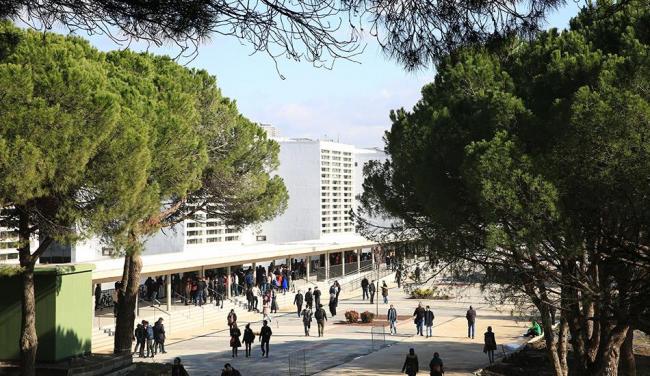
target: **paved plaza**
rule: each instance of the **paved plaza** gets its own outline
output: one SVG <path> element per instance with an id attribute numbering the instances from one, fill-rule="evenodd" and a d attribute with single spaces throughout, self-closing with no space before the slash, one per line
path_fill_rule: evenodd
<path id="1" fill-rule="evenodd" d="M 274 315 L 272 325 L 273 333 L 269 358 L 262 358 L 257 337 L 251 358 L 245 358 L 244 347 L 240 348 L 238 358 L 232 359 L 229 344 L 229 333 L 226 327 L 226 311 L 223 315 L 223 327 L 206 334 L 189 333 L 183 338 L 169 338 L 166 354 L 159 354 L 153 359 L 135 359 L 147 362 L 171 362 L 175 356 L 181 357 L 190 375 L 219 375 L 224 363 L 230 363 L 244 375 L 289 375 L 290 357 L 292 370 L 291 374 L 346 375 L 399 375 L 406 354 L 411 346 L 419 357 L 421 373 L 428 372 L 428 363 L 434 351 L 439 352 L 445 363 L 446 375 L 466 375 L 487 364 L 487 356 L 482 352 L 483 334 L 489 324 L 494 328 L 498 344 L 525 342 L 521 335 L 527 327 L 527 322 L 518 322 L 511 318 L 509 309 L 505 312 L 499 312 L 489 307 L 482 298 L 477 287 L 453 289 L 454 299 L 443 301 L 421 301 L 432 308 L 435 315 L 433 338 L 415 336 L 415 327 L 411 319 L 401 320 L 398 326 L 398 335 L 371 339 L 371 327 L 340 325 L 333 324 L 344 319 L 344 312 L 353 309 L 359 312 L 366 310 L 375 311 L 375 306 L 361 300 L 357 295 L 340 301 L 336 317 L 327 322 L 324 338 L 318 338 L 315 322 L 312 326 L 312 336 L 305 337 L 301 321 L 294 312 L 285 311 Z M 392 287 L 388 298 L 397 309 L 399 315 L 412 315 L 418 301 L 406 297 L 402 290 Z M 468 339 L 465 312 L 470 303 L 477 309 L 477 327 L 475 340 Z M 249 321 L 255 332 L 261 327 L 260 316 L 238 311 L 238 321 L 241 331 Z M 379 314 L 385 314 L 389 306 L 379 302 Z"/>

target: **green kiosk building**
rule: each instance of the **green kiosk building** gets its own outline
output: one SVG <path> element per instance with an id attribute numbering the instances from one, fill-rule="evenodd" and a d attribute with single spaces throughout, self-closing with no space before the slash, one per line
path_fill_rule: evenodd
<path id="1" fill-rule="evenodd" d="M 39 343 L 37 355 L 38 362 L 55 362 L 68 358 L 91 353 L 91 345 L 93 311 L 91 297 L 93 265 L 83 264 L 73 265 L 37 265 L 35 272 L 36 326 Z M 20 359 L 19 344 L 21 321 L 21 306 L 22 288 L 20 275 L 0 275 L 0 362 Z"/>

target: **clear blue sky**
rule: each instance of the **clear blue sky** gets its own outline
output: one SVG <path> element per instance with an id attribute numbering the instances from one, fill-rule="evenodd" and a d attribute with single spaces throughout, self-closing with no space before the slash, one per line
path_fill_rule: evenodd
<path id="1" fill-rule="evenodd" d="M 282 136 L 320 138 L 325 136 L 359 146 L 383 146 L 382 138 L 385 130 L 390 128 L 389 110 L 403 107 L 410 109 L 420 97 L 420 88 L 433 79 L 434 69 L 408 74 L 397 64 L 385 58 L 376 44 L 369 40 L 364 54 L 358 58 L 360 64 L 342 60 L 336 62 L 333 70 L 319 69 L 306 62 L 296 63 L 286 60 L 280 60 L 280 71 L 287 78 L 283 79 L 279 76 L 271 59 L 263 54 L 251 55 L 251 48 L 230 37 L 216 37 L 209 42 L 199 47 L 199 55 L 189 66 L 205 69 L 217 77 L 218 83 L 225 95 L 236 100 L 242 113 L 255 122 L 272 124 L 278 128 Z M 566 28 L 569 19 L 577 13 L 577 8 L 573 1 L 569 0 L 570 5 L 552 15 L 549 20 L 548 27 Z M 93 36 L 90 42 L 102 50 L 120 48 L 104 37 Z M 171 50 L 162 49 L 150 49 L 154 53 L 167 53 Z"/>

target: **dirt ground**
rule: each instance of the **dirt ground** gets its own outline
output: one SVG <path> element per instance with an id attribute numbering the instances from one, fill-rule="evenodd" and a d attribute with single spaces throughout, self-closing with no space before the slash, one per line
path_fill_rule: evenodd
<path id="1" fill-rule="evenodd" d="M 535 343 L 527 345 L 525 349 L 518 353 L 512 355 L 502 361 L 498 361 L 493 365 L 483 370 L 480 376 L 528 376 L 532 375 L 541 376 L 549 376 L 553 375 L 552 368 L 545 352 L 545 345 L 544 341 L 539 341 Z M 635 332 L 634 348 L 637 371 L 637 376 L 650 376 L 650 337 L 640 332 Z M 571 361 L 571 353 L 569 353 L 569 364 Z"/>

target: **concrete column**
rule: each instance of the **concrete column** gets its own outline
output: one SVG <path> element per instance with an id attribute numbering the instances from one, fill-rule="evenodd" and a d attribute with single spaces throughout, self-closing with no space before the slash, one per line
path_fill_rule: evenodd
<path id="1" fill-rule="evenodd" d="M 137 294 L 136 293 L 135 306 L 135 313 L 136 319 L 139 315 L 139 290 Z"/>
<path id="2" fill-rule="evenodd" d="M 360 273 L 361 259 L 360 260 L 362 253 L 362 249 L 358 249 L 356 250 L 357 258 L 357 274 L 359 274 Z"/>
<path id="3" fill-rule="evenodd" d="M 375 254 L 374 249 L 371 249 L 371 257 L 373 269 L 374 269 L 375 265 Z"/>
<path id="4" fill-rule="evenodd" d="M 307 282 L 309 282 L 310 276 L 310 272 L 311 256 L 307 256 L 306 261 L 306 278 Z"/>
<path id="5" fill-rule="evenodd" d="M 168 313 L 171 309 L 172 301 L 172 290 L 171 281 L 172 277 L 171 274 L 166 276 L 165 286 L 166 294 L 166 303 Z"/>
<path id="6" fill-rule="evenodd" d="M 325 279 L 328 280 L 329 280 L 330 258 L 329 252 L 326 252 L 325 255 Z"/>
<path id="7" fill-rule="evenodd" d="M 342 279 L 345 275 L 345 251 L 342 251 L 341 254 L 341 260 L 342 276 L 341 275 Z"/>
<path id="8" fill-rule="evenodd" d="M 287 263 L 288 271 L 291 272 L 292 270 L 292 256 L 289 256 L 287 259 Z"/>
<path id="9" fill-rule="evenodd" d="M 227 269 L 226 289 L 227 297 L 228 299 L 232 298 L 231 285 L 231 266 L 228 266 Z"/>

